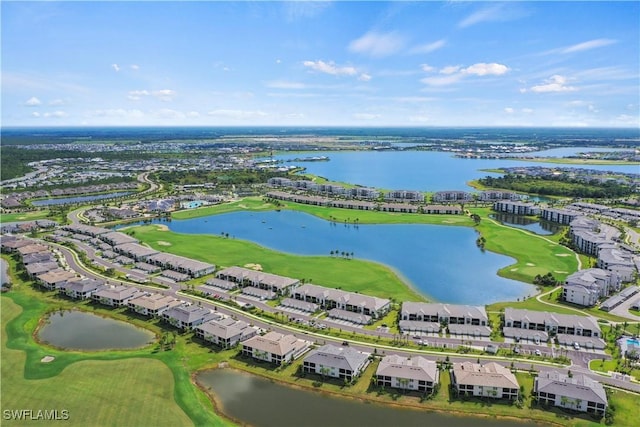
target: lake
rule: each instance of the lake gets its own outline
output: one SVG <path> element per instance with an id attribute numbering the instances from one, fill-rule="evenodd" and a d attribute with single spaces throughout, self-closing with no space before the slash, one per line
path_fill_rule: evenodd
<path id="1" fill-rule="evenodd" d="M 453 153 L 424 151 L 367 151 L 327 152 L 313 152 L 314 156 L 328 156 L 331 161 L 319 162 L 307 162 L 299 164 L 309 173 L 335 181 L 390 190 L 442 191 L 447 190 L 473 190 L 466 183 L 489 175 L 496 176 L 501 175 L 481 171 L 481 169 L 493 169 L 511 167 L 538 166 L 569 167 L 574 166 L 556 164 L 499 159 L 466 159 L 453 157 Z M 587 165 L 579 167 L 597 170 L 607 170 L 626 173 L 638 173 L 638 165 Z M 301 155 L 295 154 L 273 156 L 278 160 L 288 160 Z M 541 156 L 564 149 L 557 149 L 539 152 L 535 155 Z M 588 150 L 586 147 L 571 148 L 571 152 Z M 565 149 L 562 153 L 569 153 Z"/>
<path id="2" fill-rule="evenodd" d="M 527 230 L 539 235 L 551 235 L 558 232 L 563 228 L 559 224 L 546 221 L 539 221 L 525 216 L 506 213 L 493 213 L 489 216 L 502 224 Z"/>
<path id="3" fill-rule="evenodd" d="M 93 195 L 61 198 L 55 198 L 35 200 L 31 201 L 32 206 L 45 206 L 65 204 L 77 203 L 93 201 L 113 198 L 122 197 L 132 194 L 132 192 L 116 192 L 110 193 Z"/>
<path id="4" fill-rule="evenodd" d="M 379 262 L 391 267 L 412 283 L 415 288 L 426 296 L 441 302 L 461 304 L 483 305 L 501 301 L 513 301 L 536 293 L 536 289 L 531 285 L 497 276 L 498 270 L 515 262 L 512 258 L 486 251 L 482 252 L 476 245 L 477 233 L 473 228 L 467 227 L 414 224 L 361 224 L 356 226 L 330 222 L 306 213 L 286 211 L 249 212 L 245 211 L 169 222 L 157 222 L 168 226 L 170 230 L 178 233 L 219 235 L 226 232 L 233 238 L 248 240 L 278 251 L 302 255 L 317 255 L 330 256 L 331 251 L 354 253 L 354 257 Z"/>
<path id="5" fill-rule="evenodd" d="M 476 417 L 461 417 L 435 412 L 400 408 L 329 396 L 311 391 L 296 389 L 259 377 L 228 369 L 218 369 L 199 373 L 197 379 L 199 383 L 212 390 L 222 407 L 221 412 L 232 418 L 256 427 L 274 427 L 291 426 L 304 427 L 403 426 L 425 426 L 429 425 L 455 427 L 479 426 L 484 427 L 523 427 L 537 425 L 523 420 L 515 421 Z"/>
<path id="6" fill-rule="evenodd" d="M 60 348 L 91 351 L 115 349 L 131 349 L 143 347 L 155 340 L 155 335 L 149 331 L 124 322 L 102 317 L 81 311 L 72 310 L 52 313 L 47 319 L 46 324 L 38 331 L 38 338 L 43 342 Z"/>

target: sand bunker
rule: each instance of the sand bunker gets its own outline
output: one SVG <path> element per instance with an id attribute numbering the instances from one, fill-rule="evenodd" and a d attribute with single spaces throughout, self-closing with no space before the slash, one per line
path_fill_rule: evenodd
<path id="1" fill-rule="evenodd" d="M 263 269 L 261 265 L 259 264 L 253 263 L 249 263 L 244 265 L 245 268 L 249 268 L 258 271 L 262 271 Z"/>
<path id="2" fill-rule="evenodd" d="M 511 271 L 514 272 L 512 271 L 516 271 L 519 269 L 517 268 L 513 268 L 509 270 Z"/>
<path id="3" fill-rule="evenodd" d="M 156 227 L 158 231 L 169 231 L 169 229 L 167 225 L 161 224 L 156 224 Z"/>
<path id="4" fill-rule="evenodd" d="M 567 257 L 572 255 L 570 254 L 556 254 L 556 256 L 561 257 Z"/>
<path id="5" fill-rule="evenodd" d="M 555 273 L 562 274 L 566 274 L 569 272 L 565 271 L 560 271 L 556 270 L 556 271 L 553 272 Z"/>
<path id="6" fill-rule="evenodd" d="M 164 241 L 157 241 L 157 244 L 161 246 L 171 246 L 172 244 L 168 242 Z"/>
<path id="7" fill-rule="evenodd" d="M 56 359 L 52 356 L 46 356 L 41 359 L 42 364 L 43 363 L 49 363 Z"/>
<path id="8" fill-rule="evenodd" d="M 535 266 L 535 264 L 531 263 L 526 263 L 527 266 Z"/>

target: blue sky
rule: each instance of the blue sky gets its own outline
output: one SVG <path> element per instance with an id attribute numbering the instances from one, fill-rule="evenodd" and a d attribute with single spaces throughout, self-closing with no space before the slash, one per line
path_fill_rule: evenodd
<path id="1" fill-rule="evenodd" d="M 640 94 L 640 2 L 620 2 L 324 2 L 1 2 L 2 126 L 190 125 L 275 126 L 557 126 L 638 127 Z"/>

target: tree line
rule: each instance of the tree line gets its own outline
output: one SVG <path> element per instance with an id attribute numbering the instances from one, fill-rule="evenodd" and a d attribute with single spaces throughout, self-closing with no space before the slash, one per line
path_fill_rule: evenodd
<path id="1" fill-rule="evenodd" d="M 619 183 L 613 180 L 608 180 L 603 182 L 594 179 L 586 181 L 561 175 L 540 177 L 530 176 L 523 176 L 509 174 L 499 177 L 494 177 L 488 176 L 479 180 L 480 184 L 486 187 L 534 194 L 583 198 L 614 198 L 630 196 L 633 192 L 633 188 L 626 184 Z"/>

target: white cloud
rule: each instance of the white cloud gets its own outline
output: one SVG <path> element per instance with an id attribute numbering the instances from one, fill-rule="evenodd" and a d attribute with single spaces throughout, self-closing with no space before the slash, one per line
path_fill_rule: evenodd
<path id="1" fill-rule="evenodd" d="M 139 65 L 135 64 L 133 64 L 129 67 L 134 71 L 138 71 L 140 69 Z"/>
<path id="2" fill-rule="evenodd" d="M 358 78 L 358 80 L 363 81 L 370 81 L 372 78 L 372 76 L 366 73 L 362 73 Z"/>
<path id="3" fill-rule="evenodd" d="M 176 91 L 169 89 L 165 89 L 161 90 L 157 90 L 153 91 L 152 92 L 151 94 L 160 100 L 165 102 L 172 101 L 174 96 L 176 95 Z"/>
<path id="4" fill-rule="evenodd" d="M 41 105 L 43 103 L 36 97 L 32 97 L 25 101 L 24 105 L 30 107 L 36 107 Z"/>
<path id="5" fill-rule="evenodd" d="M 431 121 L 431 119 L 428 115 L 424 114 L 419 114 L 421 115 L 414 115 L 409 117 L 409 121 L 412 122 L 421 123 L 425 123 Z"/>
<path id="6" fill-rule="evenodd" d="M 505 109 L 504 107 L 504 112 L 508 114 L 512 114 L 516 111 L 514 109 L 510 107 L 506 107 Z"/>
<path id="7" fill-rule="evenodd" d="M 443 76 L 431 76 L 422 79 L 421 82 L 431 86 L 444 86 L 453 84 L 465 78 L 472 76 L 484 77 L 485 76 L 498 76 L 506 74 L 510 69 L 506 65 L 495 63 L 477 63 L 465 68 L 459 65 L 451 66 L 445 66 L 437 72 Z M 422 67 L 424 71 L 434 71 L 433 67 L 424 64 Z"/>
<path id="8" fill-rule="evenodd" d="M 161 110 L 153 111 L 152 114 L 159 118 L 164 119 L 171 119 L 175 120 L 178 119 L 180 120 L 186 118 L 185 114 L 179 111 L 170 109 L 159 109 Z"/>
<path id="9" fill-rule="evenodd" d="M 135 109 L 128 110 L 124 109 L 100 109 L 90 112 L 88 115 L 92 117 L 121 118 L 136 119 L 144 117 L 145 115 L 141 110 Z"/>
<path id="10" fill-rule="evenodd" d="M 477 63 L 463 70 L 464 73 L 469 74 L 481 76 L 490 75 L 502 75 L 508 72 L 509 68 L 503 64 L 493 63 Z"/>
<path id="11" fill-rule="evenodd" d="M 530 91 L 536 93 L 553 93 L 570 92 L 578 90 L 576 87 L 570 86 L 567 85 L 567 78 L 563 76 L 559 75 L 553 75 L 542 84 L 533 86 L 529 89 L 521 89 L 520 91 L 523 93 Z"/>
<path id="12" fill-rule="evenodd" d="M 192 118 L 198 118 L 200 117 L 200 113 L 196 111 L 191 111 L 187 113 L 187 117 Z"/>
<path id="13" fill-rule="evenodd" d="M 55 112 L 50 112 L 44 113 L 44 117 L 47 118 L 64 118 L 68 116 L 68 115 L 66 112 L 62 111 L 53 111 Z"/>
<path id="14" fill-rule="evenodd" d="M 434 71 L 435 69 L 435 68 L 427 64 L 422 64 L 421 67 L 422 71 L 429 72 Z"/>
<path id="15" fill-rule="evenodd" d="M 447 67 L 443 67 L 439 72 L 440 74 L 444 74 L 448 75 L 453 74 L 459 71 L 461 67 L 459 66 L 445 66 Z"/>
<path id="16" fill-rule="evenodd" d="M 129 92 L 127 98 L 128 96 L 128 99 L 136 101 L 140 100 L 143 96 L 149 96 L 150 94 L 148 91 L 144 90 L 135 90 Z"/>
<path id="17" fill-rule="evenodd" d="M 357 74 L 356 68 L 349 66 L 340 67 L 335 65 L 335 63 L 331 62 L 325 62 L 321 60 L 316 61 L 304 61 L 303 64 L 304 66 L 316 71 L 332 75 L 353 75 Z"/>
<path id="18" fill-rule="evenodd" d="M 529 108 L 523 108 L 521 111 L 526 114 L 531 114 L 535 111 L 533 109 Z"/>
<path id="19" fill-rule="evenodd" d="M 430 53 L 443 47 L 447 44 L 445 39 L 441 39 L 434 42 L 416 46 L 410 49 L 410 53 L 415 54 L 425 54 Z"/>
<path id="20" fill-rule="evenodd" d="M 266 86 L 270 88 L 279 89 L 304 89 L 308 87 L 304 83 L 288 81 L 272 81 L 266 83 Z"/>
<path id="21" fill-rule="evenodd" d="M 277 64 L 281 64 L 282 63 L 281 59 L 276 59 L 275 63 Z"/>
<path id="22" fill-rule="evenodd" d="M 31 116 L 35 118 L 40 118 L 41 116 L 42 115 L 38 112 L 33 112 L 32 111 Z"/>
<path id="23" fill-rule="evenodd" d="M 464 28 L 480 23 L 484 22 L 488 22 L 498 20 L 498 18 L 502 9 L 502 5 L 498 4 L 499 5 L 493 5 L 490 7 L 486 7 L 473 13 L 458 23 L 458 27 Z"/>
<path id="24" fill-rule="evenodd" d="M 233 110 L 230 109 L 220 109 L 216 110 L 210 111 L 206 114 L 213 117 L 225 118 L 237 120 L 253 119 L 257 118 L 266 117 L 269 115 L 267 113 L 260 111 Z"/>
<path id="25" fill-rule="evenodd" d="M 120 67 L 119 65 L 115 63 L 110 66 L 117 72 L 119 72 L 121 68 Z"/>
<path id="26" fill-rule="evenodd" d="M 608 39 L 600 38 L 602 39 L 596 39 L 581 43 L 566 47 L 560 50 L 561 53 L 568 53 L 579 52 L 601 47 L 613 44 L 618 42 L 616 40 Z"/>
<path id="27" fill-rule="evenodd" d="M 347 48 L 352 52 L 369 55 L 375 57 L 382 57 L 391 55 L 396 53 L 404 48 L 405 42 L 404 38 L 395 32 L 381 33 L 370 31 L 359 38 L 352 41 Z"/>
<path id="28" fill-rule="evenodd" d="M 382 117 L 378 114 L 366 113 L 355 113 L 352 117 L 358 120 L 372 120 Z"/>

